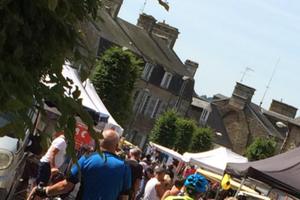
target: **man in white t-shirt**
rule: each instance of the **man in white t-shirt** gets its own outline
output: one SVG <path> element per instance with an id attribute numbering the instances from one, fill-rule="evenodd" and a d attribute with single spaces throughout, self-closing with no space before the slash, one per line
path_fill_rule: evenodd
<path id="1" fill-rule="evenodd" d="M 144 193 L 144 196 L 143 200 L 160 200 L 166 190 L 164 183 L 165 169 L 161 167 L 158 167 L 154 169 L 155 173 L 155 177 L 152 178 L 147 182 Z"/>
<path id="2" fill-rule="evenodd" d="M 62 131 L 54 133 L 54 138 L 56 138 L 52 141 L 51 145 L 47 151 L 47 152 L 40 160 L 37 178 L 36 180 L 36 184 L 39 185 L 44 185 L 44 186 L 48 184 L 50 177 L 59 171 L 58 168 L 60 168 L 64 162 L 67 144 L 65 138 L 64 133 L 65 132 Z"/>

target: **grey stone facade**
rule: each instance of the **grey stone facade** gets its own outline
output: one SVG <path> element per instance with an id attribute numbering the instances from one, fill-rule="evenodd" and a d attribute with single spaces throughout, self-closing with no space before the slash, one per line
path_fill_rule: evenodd
<path id="1" fill-rule="evenodd" d="M 240 154 L 244 154 L 247 148 L 253 141 L 256 137 L 273 137 L 277 142 L 277 153 L 283 152 L 295 147 L 300 146 L 300 124 L 299 120 L 295 119 L 297 108 L 275 100 L 274 99 L 269 110 L 266 110 L 251 102 L 252 96 L 254 95 L 255 89 L 237 82 L 231 97 L 227 97 L 220 95 L 216 95 L 213 99 L 209 101 L 210 107 L 210 111 L 204 125 L 212 127 L 217 134 L 215 134 L 215 143 L 224 146 L 231 148 L 234 151 Z M 191 107 L 190 116 L 198 119 L 207 108 L 207 106 L 199 105 L 195 108 Z M 281 122 L 288 127 L 279 128 L 275 123 Z"/>
<path id="2" fill-rule="evenodd" d="M 188 59 L 184 64 L 173 50 L 179 33 L 178 29 L 169 25 L 164 22 L 159 22 L 151 15 L 141 14 L 137 21 L 137 25 L 132 24 L 118 17 L 118 12 L 122 4 L 122 0 L 114 0 L 112 1 L 103 1 L 105 8 L 100 11 L 101 19 L 93 24 L 84 24 L 83 26 L 86 33 L 86 39 L 88 44 L 95 55 L 99 56 L 107 49 L 113 46 L 117 46 L 128 49 L 140 57 L 145 63 L 141 78 L 136 82 L 133 94 L 133 114 L 124 127 L 125 131 L 124 133 L 127 139 L 136 145 L 143 147 L 153 127 L 154 121 L 162 113 L 170 108 L 176 109 L 182 116 L 186 114 L 192 101 L 194 90 L 194 75 L 199 64 Z"/>

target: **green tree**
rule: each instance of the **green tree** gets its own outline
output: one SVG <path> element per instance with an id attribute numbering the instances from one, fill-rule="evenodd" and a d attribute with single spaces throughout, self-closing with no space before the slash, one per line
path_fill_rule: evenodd
<path id="1" fill-rule="evenodd" d="M 189 149 L 189 145 L 191 141 L 192 136 L 196 129 L 196 125 L 194 121 L 189 119 L 179 118 L 178 118 L 176 122 L 176 139 L 174 145 L 174 146 L 179 153 L 183 153 L 188 151 Z"/>
<path id="2" fill-rule="evenodd" d="M 96 65 L 95 71 L 92 76 L 92 81 L 95 87 L 98 94 L 101 98 L 108 109 L 114 117 L 119 123 L 123 125 L 129 117 L 131 111 L 132 105 L 131 98 L 135 83 L 140 74 L 142 61 L 139 59 L 131 52 L 118 47 L 113 47 L 107 50 L 106 50 L 99 60 Z"/>
<path id="3" fill-rule="evenodd" d="M 96 137 L 92 128 L 92 121 L 90 117 L 82 108 L 78 90 L 69 93 L 72 97 L 64 96 L 65 92 L 70 88 L 71 80 L 65 80 L 61 74 L 63 64 L 67 60 L 71 63 L 79 62 L 83 64 L 90 64 L 93 58 L 89 56 L 84 40 L 84 35 L 81 30 L 79 24 L 96 18 L 99 9 L 101 5 L 101 0 L 60 1 L 54 0 L 33 0 L 29 1 L 17 0 L 2 0 L 0 4 L 0 89 L 0 112 L 13 115 L 14 121 L 1 129 L 1 134 L 5 134 L 9 130 L 19 134 L 20 137 L 24 135 L 24 131 L 25 127 L 32 127 L 32 123 L 27 115 L 29 108 L 43 110 L 43 100 L 46 99 L 54 102 L 62 114 L 59 120 L 59 128 L 64 129 L 67 139 L 69 140 L 68 151 L 73 151 L 74 147 L 73 131 L 75 126 L 75 122 L 74 115 L 79 114 L 84 121 L 88 124 L 93 137 Z M 54 85 L 51 89 L 40 82 L 43 81 Z"/>
<path id="4" fill-rule="evenodd" d="M 275 153 L 276 147 L 276 143 L 274 139 L 272 138 L 264 138 L 258 137 L 260 138 L 256 138 L 247 149 L 246 151 L 246 155 L 250 161 L 258 160 L 267 158 L 273 156 Z"/>
<path id="5" fill-rule="evenodd" d="M 176 122 L 178 118 L 178 116 L 175 111 L 171 110 L 168 110 L 159 117 L 156 121 L 152 131 L 150 135 L 150 141 L 157 143 L 161 145 L 169 148 L 173 148 L 176 138 Z"/>
<path id="6" fill-rule="evenodd" d="M 213 132 L 211 128 L 207 127 L 203 127 L 205 128 L 196 128 L 196 129 L 192 137 L 189 149 L 190 152 L 202 152 L 211 149 L 212 145 Z"/>

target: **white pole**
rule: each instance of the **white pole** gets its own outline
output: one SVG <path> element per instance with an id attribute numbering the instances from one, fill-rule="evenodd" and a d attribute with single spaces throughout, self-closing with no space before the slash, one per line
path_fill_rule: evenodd
<path id="1" fill-rule="evenodd" d="M 243 178 L 241 183 L 237 191 L 236 192 L 234 197 L 236 198 L 237 197 L 239 192 L 240 192 L 242 187 L 244 184 L 246 180 L 246 178 Z"/>

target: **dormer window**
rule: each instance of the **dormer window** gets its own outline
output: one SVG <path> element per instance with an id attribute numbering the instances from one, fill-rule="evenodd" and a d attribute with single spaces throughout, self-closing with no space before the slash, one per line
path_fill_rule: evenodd
<path id="1" fill-rule="evenodd" d="M 148 81 L 152 73 L 154 66 L 153 64 L 147 63 L 146 64 L 143 71 L 142 76 L 143 79 L 147 81 Z"/>
<path id="2" fill-rule="evenodd" d="M 200 121 L 199 119 L 200 124 L 205 125 L 209 116 L 209 111 L 205 109 L 204 108 L 201 114 L 200 119 Z"/>
<path id="3" fill-rule="evenodd" d="M 164 76 L 161 83 L 161 87 L 166 88 L 168 88 L 172 78 L 172 74 L 168 72 L 165 72 Z"/>

